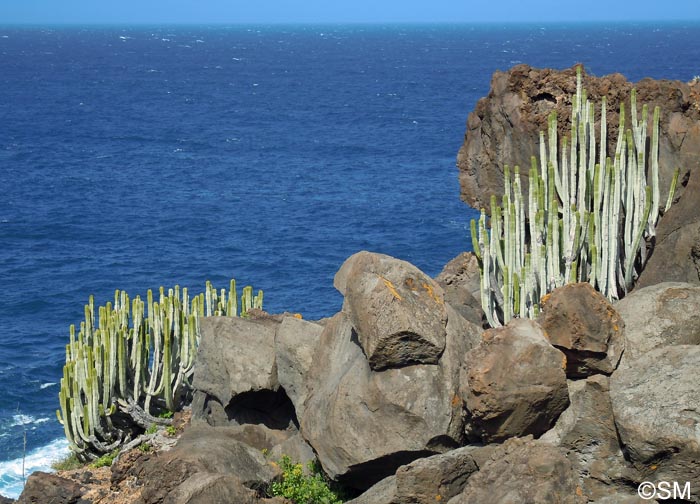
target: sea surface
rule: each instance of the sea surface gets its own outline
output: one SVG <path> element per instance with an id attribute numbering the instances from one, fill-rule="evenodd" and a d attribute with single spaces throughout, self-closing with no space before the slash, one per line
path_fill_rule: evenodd
<path id="1" fill-rule="evenodd" d="M 25 476 L 67 453 L 55 412 L 69 324 L 79 322 L 90 293 L 103 305 L 117 288 L 144 295 L 147 289 L 178 284 L 199 291 L 208 279 L 223 288 L 231 277 L 264 290 L 266 310 L 300 312 L 309 319 L 328 316 L 340 309 L 342 300 L 331 284 L 335 273 L 347 256 L 364 249 L 389 254 L 412 262 L 432 276 L 449 260 L 469 247 L 468 222 L 476 213 L 460 201 L 455 157 L 463 139 L 467 115 L 488 91 L 492 73 L 523 62 L 539 67 L 567 68 L 581 61 L 596 76 L 618 71 L 634 81 L 646 77 L 689 80 L 700 73 L 700 24 L 574 25 L 200 26 L 0 27 L 0 392 L 0 495 L 18 496 Z"/>

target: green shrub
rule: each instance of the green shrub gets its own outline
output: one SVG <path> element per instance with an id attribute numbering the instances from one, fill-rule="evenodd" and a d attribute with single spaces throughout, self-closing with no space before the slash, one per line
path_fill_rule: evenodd
<path id="1" fill-rule="evenodd" d="M 157 424 L 153 424 L 146 430 L 146 434 L 155 434 L 158 430 L 158 426 Z"/>
<path id="2" fill-rule="evenodd" d="M 331 489 L 328 482 L 316 464 L 310 462 L 308 467 L 311 474 L 305 476 L 302 464 L 293 463 L 289 457 L 285 455 L 280 459 L 279 464 L 283 472 L 281 481 L 272 483 L 271 492 L 273 496 L 281 496 L 290 500 L 296 504 L 340 504 L 342 501 L 336 492 Z"/>
<path id="3" fill-rule="evenodd" d="M 104 455 L 93 462 L 89 465 L 94 468 L 107 467 L 111 466 L 114 460 L 119 454 L 119 450 L 117 449 L 112 452 Z"/>

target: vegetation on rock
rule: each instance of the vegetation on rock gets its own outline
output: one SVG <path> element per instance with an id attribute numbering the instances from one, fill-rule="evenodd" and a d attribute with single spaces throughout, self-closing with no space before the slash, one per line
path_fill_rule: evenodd
<path id="1" fill-rule="evenodd" d="M 98 318 L 96 324 L 94 298 L 85 307 L 85 317 L 76 336 L 75 326 L 70 326 L 70 341 L 66 348 L 66 358 L 59 396 L 61 409 L 56 414 L 62 424 L 71 449 L 81 461 L 94 460 L 128 442 L 152 425 L 168 425 L 173 412 L 181 408 L 191 393 L 191 382 L 194 361 L 200 339 L 199 318 L 205 316 L 232 316 L 245 315 L 249 309 L 262 308 L 262 290 L 255 297 L 251 286 L 244 287 L 241 297 L 237 295 L 235 281 L 231 280 L 229 290 L 218 291 L 207 281 L 205 292 L 190 299 L 187 289 L 173 288 L 166 292 L 162 286 L 157 302 L 149 289 L 146 303 L 138 296 L 132 301 L 126 292 L 116 290 L 114 301 L 98 308 Z"/>
<path id="2" fill-rule="evenodd" d="M 342 501 L 339 495 L 330 488 L 328 482 L 317 465 L 313 461 L 309 463 L 308 467 L 310 474 L 305 474 L 302 464 L 294 463 L 288 456 L 284 455 L 279 462 L 282 472 L 282 481 L 272 483 L 271 492 L 273 496 L 281 496 L 297 504 L 340 504 Z"/>
<path id="3" fill-rule="evenodd" d="M 508 165 L 504 167 L 505 191 L 500 207 L 495 196 L 491 198 L 491 230 L 487 232 L 486 211 L 482 209 L 478 224 L 472 220 L 471 229 L 474 250 L 479 260 L 481 272 L 481 301 L 488 323 L 493 327 L 505 324 L 514 317 L 534 318 L 539 314 L 541 296 L 569 282 L 589 282 L 610 300 L 618 300 L 631 289 L 648 257 L 643 242 L 654 236 L 660 204 L 658 152 L 660 111 L 658 106 L 653 111 L 651 140 L 647 134 L 649 109 L 644 104 L 640 120 L 637 113 L 636 92 L 632 91 L 630 108 L 631 128 L 626 129 L 624 103 L 620 107 L 618 135 L 614 150 L 609 156 L 605 97 L 600 108 L 600 132 L 597 144 L 595 129 L 595 106 L 587 98 L 581 83 L 581 67 L 577 68 L 577 90 L 572 102 L 571 141 L 565 136 L 560 147 L 557 136 L 557 116 L 553 112 L 549 117 L 547 142 L 544 132 L 540 133 L 540 160 L 532 156 L 527 200 L 523 197 L 519 166 L 515 167 L 513 180 Z M 665 204 L 667 210 L 672 201 L 679 172 L 677 169 Z"/>

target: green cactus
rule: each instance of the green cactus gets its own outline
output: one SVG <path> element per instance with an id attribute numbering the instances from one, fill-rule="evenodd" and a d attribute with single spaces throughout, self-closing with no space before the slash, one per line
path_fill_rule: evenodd
<path id="1" fill-rule="evenodd" d="M 60 409 L 56 417 L 62 425 L 71 450 L 83 461 L 93 460 L 129 441 L 152 424 L 165 424 L 171 421 L 157 416 L 165 411 L 175 411 L 181 407 L 191 387 L 194 361 L 200 336 L 198 319 L 206 314 L 237 317 L 239 305 L 243 315 L 251 308 L 262 308 L 262 290 L 254 297 L 252 287 L 244 287 L 240 301 L 235 289 L 235 281 L 231 280 L 229 292 L 223 289 L 218 294 L 208 281 L 205 293 L 190 299 L 187 290 L 176 287 L 166 292 L 161 286 L 157 302 L 149 289 L 146 304 L 138 296 L 131 300 L 126 292 L 116 290 L 113 302 L 99 307 L 96 325 L 94 297 L 90 296 L 77 337 L 75 326 L 71 324 L 59 396 Z"/>
<path id="2" fill-rule="evenodd" d="M 527 201 L 522 198 L 519 168 L 515 166 L 513 179 L 508 166 L 504 166 L 504 193 L 501 207 L 497 206 L 495 196 L 491 200 L 491 233 L 486 230 L 486 213 L 482 208 L 479 220 L 471 223 L 472 243 L 481 268 L 481 302 L 488 324 L 493 327 L 505 324 L 513 317 L 537 317 L 541 297 L 555 288 L 570 282 L 589 282 L 610 300 L 620 299 L 631 289 L 646 261 L 646 248 L 641 241 L 651 239 L 660 214 L 660 203 L 658 154 L 660 110 L 657 106 L 653 112 L 649 156 L 646 156 L 648 108 L 645 104 L 638 119 L 636 91 L 632 91 L 630 102 L 631 129 L 625 129 L 625 106 L 620 104 L 618 136 L 614 153 L 607 153 L 607 102 L 603 97 L 600 109 L 600 141 L 595 142 L 595 106 L 587 99 L 579 66 L 577 70 L 577 90 L 572 102 L 571 138 L 562 138 L 560 150 L 557 135 L 557 117 L 554 112 L 548 117 L 547 134 L 540 132 L 539 162 L 532 156 Z M 667 211 L 672 202 L 679 173 L 676 169 L 665 207 Z"/>

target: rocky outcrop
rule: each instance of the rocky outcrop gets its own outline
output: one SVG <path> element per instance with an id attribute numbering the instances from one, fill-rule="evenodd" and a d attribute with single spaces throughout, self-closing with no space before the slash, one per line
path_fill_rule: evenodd
<path id="1" fill-rule="evenodd" d="M 145 504 L 168 502 L 187 504 L 215 502 L 258 502 L 259 490 L 267 487 L 272 480 L 279 475 L 280 469 L 263 455 L 263 450 L 268 450 L 289 437 L 278 431 L 273 431 L 262 426 L 239 426 L 213 427 L 203 423 L 189 427 L 180 438 L 175 448 L 161 453 L 142 452 L 128 464 L 117 462 L 112 469 L 112 485 L 118 485 L 124 481 L 130 481 L 132 485 L 141 487 L 139 502 Z"/>
<path id="2" fill-rule="evenodd" d="M 475 110 L 469 114 L 464 142 L 458 153 L 462 199 L 474 208 L 488 208 L 490 194 L 503 194 L 503 169 L 504 165 L 529 167 L 531 156 L 539 154 L 539 131 L 546 129 L 548 115 L 554 110 L 558 114 L 559 138 L 570 135 L 570 114 L 571 100 L 576 91 L 576 67 L 564 70 L 540 69 L 521 64 L 505 72 L 497 71 L 492 78 L 489 94 L 478 101 Z M 644 79 L 636 83 L 629 82 L 620 73 L 599 77 L 586 74 L 584 69 L 583 84 L 592 102 L 598 104 L 603 96 L 607 97 L 608 123 L 609 134 L 616 135 L 617 119 L 620 103 L 625 102 L 628 107 L 631 88 L 637 89 L 637 103 L 650 105 L 650 109 L 657 105 L 662 109 L 659 154 L 662 193 L 667 193 L 675 167 L 682 167 L 685 174 L 696 170 L 700 161 L 700 83 L 685 84 L 679 81 Z"/>
<path id="3" fill-rule="evenodd" d="M 681 176 L 677 193 L 678 201 L 660 221 L 657 227 L 654 251 L 639 281 L 641 287 L 665 281 L 678 281 L 700 283 L 700 215 L 695 208 L 700 198 L 700 82 L 688 84 L 677 81 L 644 79 L 632 85 L 620 74 L 595 77 L 584 73 L 583 84 L 593 102 L 599 103 L 603 95 L 607 97 L 608 133 L 616 136 L 617 114 L 621 102 L 629 103 L 629 95 L 633 86 L 637 89 L 637 102 L 661 107 L 659 155 L 661 193 L 667 195 L 674 170 L 680 166 Z M 474 111 L 468 117 L 464 142 L 458 154 L 457 163 L 459 169 L 462 199 L 472 207 L 489 209 L 489 197 L 503 193 L 503 170 L 505 165 L 529 167 L 531 155 L 538 155 L 540 130 L 546 129 L 548 114 L 555 109 L 558 113 L 559 138 L 570 135 L 570 101 L 576 90 L 576 68 L 564 70 L 538 69 L 525 65 L 518 65 L 507 71 L 493 74 L 489 95 L 479 100 Z M 523 170 L 523 184 L 527 187 L 527 170 Z"/>
<path id="4" fill-rule="evenodd" d="M 564 355 L 548 343 L 542 331 L 535 322 L 523 319 L 514 319 L 506 327 L 485 331 L 482 344 L 465 355 L 461 391 L 469 416 L 469 433 L 485 442 L 501 441 L 511 437 L 533 434 L 539 436 L 550 428 L 569 403 L 565 372 L 566 360 Z"/>
<path id="5" fill-rule="evenodd" d="M 596 373 L 611 374 L 617 366 L 626 344 L 623 336 L 624 324 L 620 316 L 608 301 L 588 283 L 578 283 L 563 286 L 542 298 L 542 310 L 538 321 L 550 343 L 566 355 L 566 373 L 568 378 L 583 378 Z"/>

